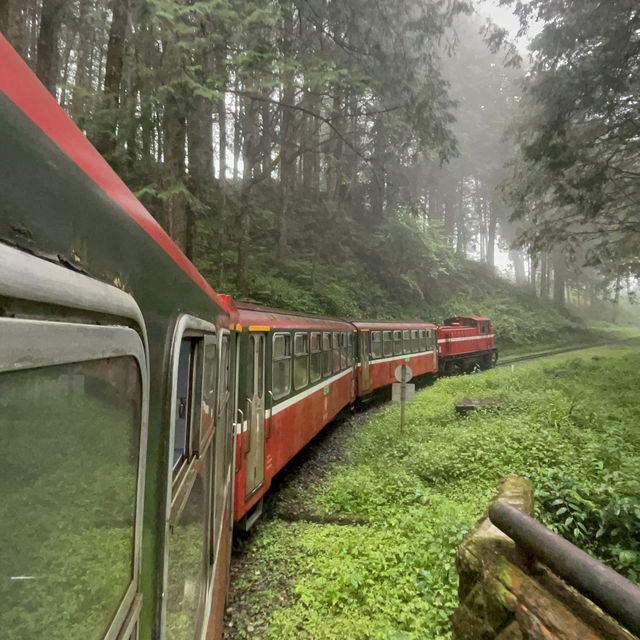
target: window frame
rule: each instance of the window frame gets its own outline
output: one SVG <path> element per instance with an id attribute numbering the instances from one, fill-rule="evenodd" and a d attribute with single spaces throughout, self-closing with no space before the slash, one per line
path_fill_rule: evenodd
<path id="1" fill-rule="evenodd" d="M 293 385 L 294 391 L 298 391 L 302 390 L 309 385 L 310 381 L 310 336 L 309 332 L 303 331 L 294 332 L 293 345 L 293 371 L 292 369 Z M 295 372 L 297 359 L 305 358 L 305 365 L 306 375 L 305 382 L 298 387 L 295 383 L 296 377 Z M 296 344 L 298 337 L 301 337 L 306 350 L 304 353 L 296 354 Z"/>
<path id="2" fill-rule="evenodd" d="M 312 384 L 319 382 L 323 378 L 322 365 L 322 332 L 318 331 L 311 331 L 309 335 L 309 383 Z M 312 377 L 311 357 L 316 354 L 319 354 L 319 374 L 316 379 Z M 317 337 L 317 350 L 314 351 L 312 347 L 312 341 L 315 334 Z"/>
<path id="3" fill-rule="evenodd" d="M 167 495 L 165 509 L 165 542 L 163 550 L 163 594 L 161 604 L 161 637 L 165 637 L 166 629 L 166 615 L 169 571 L 169 530 L 171 523 L 178 520 L 187 503 L 200 466 L 206 464 L 207 457 L 212 458 L 214 437 L 206 445 L 205 450 L 189 456 L 187 461 L 174 476 L 172 455 L 168 455 L 167 486 Z M 220 349 L 217 341 L 218 329 L 212 323 L 188 314 L 183 314 L 177 320 L 174 330 L 171 351 L 169 385 L 171 396 L 169 420 L 169 450 L 172 451 L 175 439 L 175 425 L 177 410 L 177 389 L 180 347 L 182 340 L 190 338 L 202 341 L 202 347 L 204 352 L 205 338 L 211 336 L 216 338 L 218 365 L 218 374 L 216 399 L 219 403 Z M 214 532 L 211 522 L 214 505 L 210 498 L 207 517 L 210 524 L 207 528 L 209 540 L 205 541 L 208 553 L 212 547 Z M 216 566 L 209 561 L 207 580 L 208 582 Z M 210 493 L 213 488 L 213 479 L 210 478 Z M 214 462 L 211 458 L 211 469 L 212 475 Z M 217 419 L 218 407 L 215 407 L 215 414 Z M 202 383 L 198 393 L 202 393 Z M 201 365 L 204 367 L 204 357 Z"/>
<path id="4" fill-rule="evenodd" d="M 333 342 L 332 333 L 329 331 L 322 331 L 321 338 L 321 350 L 322 356 L 321 360 L 322 368 L 322 378 L 326 379 L 333 375 Z M 325 356 L 328 361 L 328 371 L 325 371 Z M 325 336 L 328 341 L 328 349 L 325 349 Z"/>
<path id="5" fill-rule="evenodd" d="M 402 330 L 397 329 L 393 331 L 393 355 L 403 355 L 404 350 L 403 349 L 403 334 Z"/>
<path id="6" fill-rule="evenodd" d="M 418 329 L 419 337 L 420 352 L 426 352 L 429 350 L 430 342 L 430 331 L 426 329 Z"/>
<path id="7" fill-rule="evenodd" d="M 271 388 L 273 395 L 273 401 L 284 398 L 290 394 L 292 390 L 293 350 L 293 342 L 291 333 L 282 331 L 273 332 L 271 348 Z M 289 360 L 289 368 L 288 385 L 285 392 L 277 394 L 274 387 L 274 366 L 276 362 L 284 361 Z M 288 356 L 279 357 L 276 361 L 275 354 L 275 340 L 281 336 L 284 338 L 285 344 L 288 336 L 290 348 Z"/>
<path id="8" fill-rule="evenodd" d="M 370 350 L 370 357 L 373 359 L 378 359 L 383 357 L 383 339 L 381 330 L 374 330 L 369 334 L 371 335 Z M 379 348 L 377 352 L 375 350 L 374 345 L 378 345 Z"/>
<path id="9" fill-rule="evenodd" d="M 403 349 L 403 354 L 409 354 L 413 352 L 412 345 L 412 338 L 410 329 L 402 329 Z"/>
<path id="10" fill-rule="evenodd" d="M 383 357 L 390 357 L 394 355 L 394 338 L 392 330 L 382 330 L 383 346 Z M 389 345 L 390 350 L 388 353 L 385 345 Z"/>
<path id="11" fill-rule="evenodd" d="M 48 320 L 2 317 L 0 321 L 0 334 L 4 337 L 0 344 L 0 373 L 79 363 L 118 357 L 134 357 L 138 365 L 141 383 L 140 438 L 137 469 L 132 571 L 131 579 L 102 640 L 114 640 L 119 637 L 122 631 L 133 627 L 139 619 L 139 582 L 140 572 L 145 469 L 148 422 L 149 380 L 146 352 L 142 337 L 133 328 L 115 325 L 100 325 Z"/>

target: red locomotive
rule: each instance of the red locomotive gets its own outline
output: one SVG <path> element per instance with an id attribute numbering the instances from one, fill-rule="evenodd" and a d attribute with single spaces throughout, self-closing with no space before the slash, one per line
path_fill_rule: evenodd
<path id="1" fill-rule="evenodd" d="M 445 320 L 444 325 L 438 328 L 438 348 L 439 370 L 442 374 L 472 371 L 476 368 L 485 369 L 494 366 L 498 358 L 498 352 L 494 344 L 494 332 L 489 319 L 485 317 L 469 316 L 455 316 Z"/>

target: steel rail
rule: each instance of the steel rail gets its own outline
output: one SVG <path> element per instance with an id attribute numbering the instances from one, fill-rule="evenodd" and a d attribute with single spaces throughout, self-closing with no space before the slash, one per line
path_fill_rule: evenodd
<path id="1" fill-rule="evenodd" d="M 492 523 L 516 542 L 517 548 L 536 558 L 610 615 L 634 634 L 640 636 L 640 588 L 616 572 L 601 563 L 565 539 L 550 530 L 531 517 L 525 514 L 501 498 L 489 507 L 489 516 Z"/>

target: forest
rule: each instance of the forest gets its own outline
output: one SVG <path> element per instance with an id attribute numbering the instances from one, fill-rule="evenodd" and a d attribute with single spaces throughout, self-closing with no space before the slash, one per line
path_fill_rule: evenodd
<path id="1" fill-rule="evenodd" d="M 217 290 L 242 298 L 310 312 L 350 315 L 425 317 L 436 320 L 475 299 L 479 311 L 493 314 L 498 324 L 524 307 L 529 314 L 541 310 L 559 332 L 578 326 L 564 314 L 566 306 L 591 310 L 599 319 L 619 320 L 619 302 L 634 302 L 638 261 L 640 174 L 639 100 L 640 12 L 634 0 L 615 2 L 547 0 L 498 0 L 517 14 L 523 37 L 534 27 L 528 52 L 486 16 L 486 3 L 463 0 L 389 0 L 385 2 L 307 0 L 0 0 L 0 29 L 105 158 Z M 517 287 L 497 278 L 509 274 Z"/>

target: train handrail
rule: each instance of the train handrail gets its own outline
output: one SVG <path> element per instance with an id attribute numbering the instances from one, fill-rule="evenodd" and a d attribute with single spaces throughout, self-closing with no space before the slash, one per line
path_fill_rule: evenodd
<path id="1" fill-rule="evenodd" d="M 533 556 L 539 560 L 634 634 L 640 636 L 640 589 L 633 583 L 521 511 L 502 499 L 498 499 L 489 507 L 489 518 L 494 525 L 515 541 L 517 550 L 529 557 Z"/>
<path id="2" fill-rule="evenodd" d="M 269 415 L 267 424 L 268 428 L 267 430 L 266 437 L 268 439 L 271 437 L 272 427 L 273 400 L 273 394 L 270 389 L 267 393 L 270 400 Z"/>

